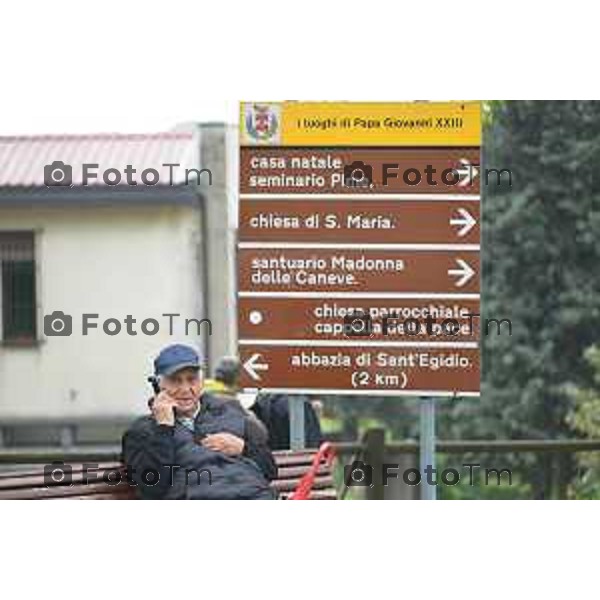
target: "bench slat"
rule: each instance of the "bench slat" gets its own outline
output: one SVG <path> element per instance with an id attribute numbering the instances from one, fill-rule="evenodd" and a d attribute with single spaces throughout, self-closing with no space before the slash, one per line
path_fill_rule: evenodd
<path id="1" fill-rule="evenodd" d="M 333 490 L 313 490 L 310 495 L 310 500 L 337 500 L 337 491 Z M 280 499 L 287 500 L 292 495 L 292 491 L 287 493 L 283 493 L 280 495 Z"/>
<path id="2" fill-rule="evenodd" d="M 13 471 L 0 474 L 0 488 L 2 487 L 2 483 L 6 481 L 15 480 L 26 477 L 39 476 L 44 474 L 41 465 L 36 468 L 32 467 L 21 471 Z M 109 463 L 84 463 L 87 464 L 94 464 L 97 469 L 104 470 L 119 470 L 123 468 L 122 463 L 114 462 Z M 72 472 L 74 476 L 79 473 L 83 473 L 83 463 L 65 463 L 72 468 Z"/>
<path id="3" fill-rule="evenodd" d="M 316 451 L 307 452 L 303 451 L 296 453 L 286 451 L 282 452 L 274 452 L 275 463 L 279 466 L 309 465 L 312 464 Z"/>
<path id="4" fill-rule="evenodd" d="M 297 487 L 300 479 L 290 479 L 288 480 L 275 480 L 272 484 L 273 488 L 280 492 L 289 491 L 294 491 Z M 316 478 L 313 485 L 313 489 L 326 488 L 332 488 L 334 484 L 333 478 L 329 476 L 325 477 Z"/>
<path id="5" fill-rule="evenodd" d="M 96 494 L 92 495 L 74 496 L 65 497 L 42 498 L 45 500 L 59 500 L 63 499 L 74 500 L 132 500 L 136 499 L 135 495 L 113 494 Z"/>
<path id="6" fill-rule="evenodd" d="M 295 478 L 300 479 L 308 470 L 309 466 L 302 466 L 298 467 L 279 467 L 277 479 L 288 479 Z M 331 469 L 327 464 L 322 463 L 319 467 L 317 471 L 317 476 L 331 474 Z"/>
<path id="7" fill-rule="evenodd" d="M 0 491 L 7 489 L 25 488 L 34 487 L 47 487 L 43 471 L 36 473 L 28 473 L 16 477 L 0 479 Z M 117 471 L 121 473 L 122 481 L 125 480 L 125 475 L 122 471 L 122 466 L 118 464 L 115 468 L 89 471 L 86 479 L 91 483 L 96 482 L 103 482 L 103 477 L 105 474 L 110 475 L 111 481 L 114 481 L 114 475 Z M 83 471 L 73 471 L 71 480 L 73 484 L 84 483 Z M 48 487 L 67 487 L 65 484 L 57 482 L 49 482 Z"/>
<path id="8" fill-rule="evenodd" d="M 21 488 L 10 490 L 3 490 L 0 496 L 1 499 L 36 499 L 78 496 L 84 495 L 88 496 L 92 496 L 99 493 L 113 493 L 122 486 L 125 488 L 124 492 L 130 489 L 136 489 L 125 484 L 121 484 L 112 488 L 103 483 L 99 484 L 95 484 L 64 486 L 40 487 Z"/>

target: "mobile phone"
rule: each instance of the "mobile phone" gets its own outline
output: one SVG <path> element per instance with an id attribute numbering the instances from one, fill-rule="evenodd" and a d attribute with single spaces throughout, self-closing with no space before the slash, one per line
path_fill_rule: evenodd
<path id="1" fill-rule="evenodd" d="M 154 402 L 156 396 L 160 393 L 160 389 L 159 382 L 158 378 L 154 376 L 150 376 L 146 379 L 152 386 L 154 392 L 154 396 L 149 399 L 148 402 L 148 408 L 151 409 Z"/>
<path id="2" fill-rule="evenodd" d="M 153 376 L 148 376 L 147 380 L 152 386 L 155 395 L 159 394 L 161 390 L 159 385 L 159 381 L 157 377 Z"/>
<path id="3" fill-rule="evenodd" d="M 159 384 L 159 379 L 154 376 L 150 376 L 146 379 L 152 386 L 155 396 L 156 396 L 162 391 Z M 148 406 L 151 410 L 155 399 L 155 397 L 151 397 L 148 402 Z M 174 413 L 176 408 L 173 408 Z"/>

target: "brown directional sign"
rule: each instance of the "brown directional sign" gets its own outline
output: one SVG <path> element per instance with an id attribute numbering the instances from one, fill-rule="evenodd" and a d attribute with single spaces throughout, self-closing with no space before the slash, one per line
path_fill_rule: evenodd
<path id="1" fill-rule="evenodd" d="M 366 249 L 362 250 L 293 248 L 267 249 L 250 249 L 242 246 L 238 253 L 238 284 L 240 292 L 382 292 L 449 293 L 454 292 L 475 293 L 479 292 L 479 252 L 465 250 L 415 251 Z"/>
<path id="2" fill-rule="evenodd" d="M 411 390 L 444 392 L 449 393 L 476 394 L 479 390 L 480 369 L 478 348 L 388 347 L 337 347 L 273 346 L 254 344 L 250 346 L 240 345 L 241 360 L 246 366 L 242 381 L 243 387 L 255 387 L 266 382 L 266 387 L 282 389 L 311 388 L 317 391 L 340 390 L 369 392 L 375 390 L 400 393 Z"/>
<path id="3" fill-rule="evenodd" d="M 240 158 L 240 193 L 245 194 L 268 193 L 309 193 L 362 194 L 385 193 L 468 194 L 479 195 L 480 168 L 479 148 L 421 149 L 389 148 L 385 149 L 362 148 L 358 149 L 270 148 L 242 148 Z"/>
<path id="4" fill-rule="evenodd" d="M 423 243 L 478 244 L 480 235 L 479 224 L 479 200 L 470 200 L 425 202 L 421 200 L 368 200 L 364 198 L 354 201 L 342 198 L 338 200 L 308 200 L 304 197 L 299 200 L 272 199 L 243 201 L 240 210 L 239 240 L 289 242 L 299 241 L 312 242 L 399 243 Z"/>
<path id="5" fill-rule="evenodd" d="M 354 299 L 334 297 L 317 299 L 313 298 L 262 298 L 241 296 L 239 300 L 239 335 L 241 339 L 268 340 L 312 340 L 349 342 L 382 341 L 423 342 L 435 340 L 441 342 L 475 342 L 480 335 L 479 299 L 420 299 L 358 298 Z M 361 325 L 366 324 L 358 331 L 353 330 L 353 325 Z M 359 316 L 359 322 L 354 323 L 354 316 Z"/>
<path id="6" fill-rule="evenodd" d="M 238 248 L 238 328 L 244 387 L 314 393 L 417 395 L 477 395 L 479 391 L 480 193 L 480 112 L 478 103 L 376 104 L 247 103 L 242 106 Z"/>

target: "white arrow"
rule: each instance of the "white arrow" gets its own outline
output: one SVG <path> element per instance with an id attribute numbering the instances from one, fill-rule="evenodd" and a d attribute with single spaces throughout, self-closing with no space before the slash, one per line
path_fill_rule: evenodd
<path id="1" fill-rule="evenodd" d="M 475 272 L 470 266 L 470 265 L 463 260 L 458 258 L 456 261 L 460 269 L 448 269 L 448 275 L 453 276 L 457 276 L 461 277 L 455 282 L 456 287 L 461 287 L 465 285 L 473 276 Z"/>
<path id="2" fill-rule="evenodd" d="M 467 209 L 463 208 L 457 208 L 458 212 L 461 218 L 452 218 L 448 221 L 452 227 L 457 225 L 462 227 L 457 231 L 458 236 L 461 237 L 465 236 L 477 223 L 476 219 L 471 215 Z"/>
<path id="3" fill-rule="evenodd" d="M 257 353 L 251 356 L 243 365 L 244 368 L 249 375 L 256 381 L 260 381 L 261 379 L 260 375 L 255 371 L 265 371 L 269 368 L 268 364 L 264 363 L 258 363 L 257 361 L 261 359 L 261 354 Z"/>
<path id="4" fill-rule="evenodd" d="M 477 176 L 479 172 L 478 167 L 480 165 L 473 165 L 466 159 L 464 158 L 459 161 L 462 166 L 463 167 L 455 169 L 459 176 L 458 186 L 463 187 L 471 185 Z"/>

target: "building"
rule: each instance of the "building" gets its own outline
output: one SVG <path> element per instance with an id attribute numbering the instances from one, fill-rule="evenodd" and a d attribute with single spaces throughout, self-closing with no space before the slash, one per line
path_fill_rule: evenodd
<path id="1" fill-rule="evenodd" d="M 0 137 L 0 444 L 7 446 L 60 443 L 64 445 L 118 440 L 124 422 L 145 411 L 150 388 L 145 380 L 152 370 L 151 358 L 162 345 L 183 340 L 202 348 L 209 366 L 221 355 L 235 351 L 235 292 L 236 162 L 237 142 L 234 129 L 223 125 L 187 125 L 166 133 L 135 135 Z M 83 335 L 84 313 L 88 324 L 97 324 Z M 67 332 L 71 316 L 72 335 L 52 335 Z M 47 187 L 45 177 L 52 183 L 72 183 Z"/>

